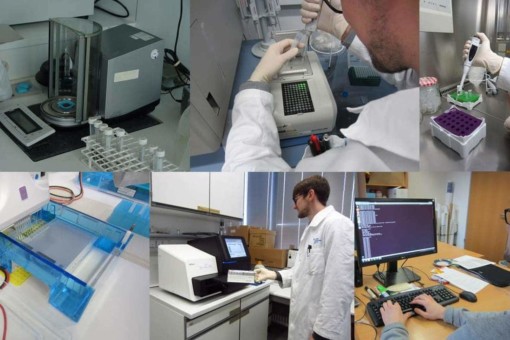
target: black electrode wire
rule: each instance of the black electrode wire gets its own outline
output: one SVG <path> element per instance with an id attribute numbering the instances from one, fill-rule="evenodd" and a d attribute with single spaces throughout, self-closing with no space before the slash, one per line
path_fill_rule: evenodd
<path id="1" fill-rule="evenodd" d="M 323 0 L 330 9 L 335 13 L 339 14 L 343 14 L 343 11 L 341 10 L 337 10 L 339 9 L 334 8 L 329 0 Z"/>
<path id="2" fill-rule="evenodd" d="M 115 13 L 96 5 L 94 6 L 95 8 L 100 10 L 113 16 L 121 18 L 126 18 L 130 16 L 130 13 L 127 7 L 119 0 L 111 0 L 116 3 L 122 7 L 126 13 L 127 14 L 121 14 Z M 98 2 L 102 0 L 95 0 L 94 4 L 98 3 Z"/>
<path id="3" fill-rule="evenodd" d="M 181 0 L 180 3 L 180 13 L 179 17 L 177 30 L 175 42 L 174 47 L 174 51 L 177 56 L 177 46 L 179 38 L 180 32 L 180 28 L 183 15 L 183 0 Z"/>

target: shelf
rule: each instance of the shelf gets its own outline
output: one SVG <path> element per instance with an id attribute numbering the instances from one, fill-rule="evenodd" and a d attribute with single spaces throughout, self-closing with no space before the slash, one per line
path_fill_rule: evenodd
<path id="1" fill-rule="evenodd" d="M 94 285 L 113 259 L 121 253 L 131 238 L 124 239 L 127 231 L 83 214 L 70 208 L 50 202 L 46 207 L 36 213 L 17 222 L 0 234 L 0 265 L 12 273 L 13 263 L 22 267 L 49 287 L 49 303 L 75 322 L 79 320 L 94 292 Z"/>
<path id="2" fill-rule="evenodd" d="M 367 187 L 400 187 L 407 188 L 408 184 L 408 177 L 407 172 L 371 172 L 370 177 L 368 183 L 366 183 Z"/>

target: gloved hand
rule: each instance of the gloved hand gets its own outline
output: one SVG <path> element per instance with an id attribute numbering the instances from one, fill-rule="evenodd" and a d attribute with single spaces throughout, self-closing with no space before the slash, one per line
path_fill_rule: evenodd
<path id="1" fill-rule="evenodd" d="M 298 48 L 290 48 L 293 41 L 292 39 L 286 39 L 270 46 L 259 63 L 249 79 L 251 81 L 261 81 L 269 83 L 287 61 L 295 57 L 299 52 Z"/>
<path id="2" fill-rule="evenodd" d="M 508 132 L 509 131 L 510 133 L 510 117 L 509 117 L 505 120 L 504 125 Z"/>
<path id="3" fill-rule="evenodd" d="M 480 45 L 474 58 L 472 62 L 472 66 L 480 66 L 484 67 L 492 74 L 498 74 L 501 68 L 504 58 L 498 55 L 491 50 L 490 46 L 490 42 L 487 36 L 483 33 L 477 33 L 476 35 L 480 40 Z M 471 40 L 467 40 L 464 46 L 463 55 L 464 61 L 468 56 L 469 50 L 471 46 Z"/>
<path id="4" fill-rule="evenodd" d="M 269 270 L 265 268 L 258 268 L 260 269 L 255 269 L 255 280 L 256 282 L 265 281 L 269 279 L 271 280 L 275 280 L 276 278 L 276 272 L 274 271 Z"/>
<path id="5" fill-rule="evenodd" d="M 340 40 L 346 38 L 350 26 L 342 14 L 338 14 L 332 11 L 326 4 L 322 4 L 322 0 L 302 0 L 301 9 L 302 22 L 306 24 L 310 22 L 318 17 L 317 28 L 321 30 L 332 34 Z M 342 8 L 340 0 L 330 0 L 331 5 L 338 10 L 342 10 Z"/>

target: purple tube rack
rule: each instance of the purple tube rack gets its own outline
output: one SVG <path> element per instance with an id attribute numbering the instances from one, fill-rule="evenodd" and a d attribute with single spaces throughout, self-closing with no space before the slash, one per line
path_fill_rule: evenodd
<path id="1" fill-rule="evenodd" d="M 452 107 L 447 111 L 440 115 L 436 117 L 432 118 L 436 123 L 444 129 L 457 136 L 462 137 L 469 136 L 482 124 L 482 120 L 464 112 L 454 107 Z"/>

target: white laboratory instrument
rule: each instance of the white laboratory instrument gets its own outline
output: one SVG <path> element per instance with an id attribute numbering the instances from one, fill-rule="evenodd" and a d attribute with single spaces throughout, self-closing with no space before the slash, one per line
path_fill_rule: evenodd
<path id="1" fill-rule="evenodd" d="M 218 272 L 215 257 L 209 254 L 189 245 L 160 245 L 158 248 L 158 265 L 159 287 L 170 292 L 192 301 L 197 301 L 210 296 L 220 293 L 220 290 L 203 296 L 196 295 L 196 290 L 194 290 L 194 285 L 199 285 L 199 283 L 194 284 L 193 279 L 201 277 L 216 277 Z"/>
<path id="2" fill-rule="evenodd" d="M 463 66 L 463 73 L 462 77 L 461 82 L 458 88 L 458 92 L 463 90 L 463 86 L 467 75 L 471 67 L 472 63 L 477 51 L 480 44 L 480 39 L 476 37 L 472 37 L 471 42 L 471 47 L 468 54 Z"/>
<path id="3" fill-rule="evenodd" d="M 18 104 L 0 112 L 0 122 L 10 134 L 14 138 L 26 147 L 29 147 L 38 142 L 55 133 L 55 130 L 34 114 L 28 107 Z"/>
<path id="4" fill-rule="evenodd" d="M 28 173 L 0 172 L 0 231 L 2 231 L 14 223 L 21 220 L 26 217 L 39 210 L 48 203 L 50 198 L 49 193 L 47 176 L 44 176 L 39 173 Z"/>
<path id="5" fill-rule="evenodd" d="M 276 41 L 271 37 L 271 33 L 276 26 L 278 21 L 277 14 L 280 12 L 281 8 L 278 0 L 235 0 L 240 11 L 241 19 L 245 20 L 249 19 L 253 20 L 258 36 L 263 39 L 252 47 L 252 54 L 258 57 L 262 57 L 265 53 L 270 45 Z"/>
<path id="6" fill-rule="evenodd" d="M 307 51 L 302 55 L 290 60 L 280 71 L 278 77 L 271 82 L 271 92 L 274 98 L 274 110 L 273 114 L 278 130 L 280 139 L 284 139 L 328 132 L 332 131 L 335 125 L 337 114 L 337 108 L 335 100 L 317 54 L 312 51 Z"/>

